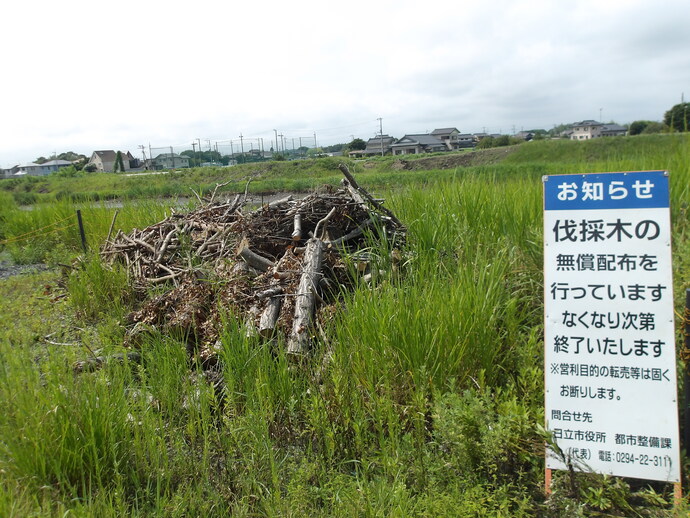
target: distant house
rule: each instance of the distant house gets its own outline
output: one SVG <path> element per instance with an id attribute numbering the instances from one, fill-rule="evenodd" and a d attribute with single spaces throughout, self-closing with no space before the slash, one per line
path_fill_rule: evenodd
<path id="1" fill-rule="evenodd" d="M 157 170 L 164 169 L 187 168 L 189 167 L 189 157 L 175 153 L 163 153 L 155 157 L 153 161 L 153 168 Z"/>
<path id="2" fill-rule="evenodd" d="M 31 162 L 31 163 L 22 164 L 17 166 L 17 170 L 12 176 L 22 176 L 26 175 L 31 176 L 45 176 L 51 172 L 46 166 L 45 168 L 43 164 L 39 164 Z"/>
<path id="3" fill-rule="evenodd" d="M 395 138 L 388 135 L 377 135 L 377 136 L 370 138 L 367 142 L 364 150 L 354 150 L 349 152 L 349 156 L 379 156 L 389 154 L 391 153 L 391 146 L 396 140 Z"/>
<path id="4" fill-rule="evenodd" d="M 458 141 L 458 136 L 461 134 L 457 128 L 440 128 L 432 131 L 431 135 L 435 137 L 445 144 L 448 150 L 455 150 L 459 148 Z"/>
<path id="5" fill-rule="evenodd" d="M 16 165 L 9 168 L 0 169 L 0 175 L 4 178 L 10 178 L 19 170 L 18 167 L 20 166 Z"/>
<path id="6" fill-rule="evenodd" d="M 601 129 L 601 137 L 612 136 L 623 136 L 627 135 L 628 129 L 625 127 L 615 124 L 604 124 Z"/>
<path id="7" fill-rule="evenodd" d="M 458 134 L 457 137 L 457 144 L 459 149 L 470 148 L 475 146 L 477 141 L 473 134 Z"/>
<path id="8" fill-rule="evenodd" d="M 447 151 L 448 149 L 445 143 L 430 134 L 406 134 L 395 143 L 391 145 L 392 155 L 418 154 L 434 152 Z"/>
<path id="9" fill-rule="evenodd" d="M 51 160 L 46 162 L 42 164 L 44 168 L 48 171 L 47 174 L 57 171 L 62 168 L 71 166 L 72 162 L 64 160 L 54 159 L 56 160 Z"/>
<path id="10" fill-rule="evenodd" d="M 627 133 L 627 128 L 614 124 L 605 124 L 592 120 L 585 120 L 583 121 L 574 123 L 572 126 L 572 131 L 569 135 L 569 138 L 573 140 L 585 140 L 609 136 L 625 136 Z"/>
<path id="11" fill-rule="evenodd" d="M 113 172 L 117 155 L 116 151 L 110 150 L 103 150 L 99 151 L 94 151 L 87 165 L 95 165 L 96 171 L 103 172 Z M 125 152 L 121 152 L 122 156 L 124 170 L 127 171 L 131 169 L 135 160 L 129 151 Z"/>

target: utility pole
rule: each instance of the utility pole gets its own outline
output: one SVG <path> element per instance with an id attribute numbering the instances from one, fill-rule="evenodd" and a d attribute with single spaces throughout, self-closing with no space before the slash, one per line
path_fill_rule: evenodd
<path id="1" fill-rule="evenodd" d="M 314 146 L 315 148 L 319 147 L 317 145 L 317 139 L 316 132 L 314 132 Z"/>
<path id="2" fill-rule="evenodd" d="M 241 133 L 239 136 L 241 143 L 241 153 L 244 158 L 243 140 L 243 136 Z M 244 160 L 243 161 L 244 163 Z"/>
<path id="3" fill-rule="evenodd" d="M 196 142 L 193 141 L 192 143 L 193 149 L 193 154 L 196 158 Z"/>
<path id="4" fill-rule="evenodd" d="M 172 163 L 172 167 L 174 170 L 175 166 L 175 162 L 173 148 L 174 147 L 170 146 L 170 155 Z"/>
<path id="5" fill-rule="evenodd" d="M 138 146 L 142 153 L 143 158 L 143 162 L 146 170 L 148 170 L 148 167 L 146 163 L 145 147 L 142 145 L 140 145 Z"/>
<path id="6" fill-rule="evenodd" d="M 277 153 L 278 151 L 277 146 L 278 148 L 278 136 L 277 131 L 278 130 L 274 129 L 275 137 L 275 144 L 274 153 Z"/>
<path id="7" fill-rule="evenodd" d="M 201 165 L 202 154 L 202 150 L 200 140 L 200 138 L 195 139 L 197 140 L 199 152 L 199 165 Z"/>
<path id="8" fill-rule="evenodd" d="M 380 129 L 380 134 L 379 132 L 380 138 L 380 142 L 381 154 L 382 158 L 384 155 L 383 138 L 382 123 L 382 119 L 380 116 L 377 120 L 379 121 Z"/>

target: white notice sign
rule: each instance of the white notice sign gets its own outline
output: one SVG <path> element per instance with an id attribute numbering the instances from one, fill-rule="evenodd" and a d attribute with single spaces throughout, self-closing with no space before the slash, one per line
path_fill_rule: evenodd
<path id="1" fill-rule="evenodd" d="M 569 462 L 577 470 L 677 483 L 680 479 L 679 443 L 668 177 L 666 171 L 544 176 L 544 243 L 546 424 L 561 452 L 547 451 L 546 467 L 566 470 Z"/>

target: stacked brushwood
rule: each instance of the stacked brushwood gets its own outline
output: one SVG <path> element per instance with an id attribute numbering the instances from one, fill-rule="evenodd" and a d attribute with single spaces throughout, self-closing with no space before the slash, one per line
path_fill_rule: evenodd
<path id="1" fill-rule="evenodd" d="M 392 259 L 386 263 L 395 269 L 407 230 L 392 212 L 360 186 L 344 165 L 340 167 L 345 177 L 340 188 L 324 187 L 300 200 L 289 196 L 244 213 L 246 193 L 225 201 L 216 201 L 216 191 L 195 210 L 186 214 L 173 212 L 168 218 L 145 229 L 110 235 L 101 249 L 101 256 L 107 264 L 119 263 L 126 268 L 131 284 L 143 297 L 142 306 L 128 317 L 128 341 L 135 346 L 141 333 L 152 330 L 183 337 L 187 342 L 190 354 L 199 354 L 203 362 L 216 363 L 218 340 L 227 314 L 234 314 L 243 324 L 245 333 L 284 343 L 290 357 L 303 358 L 309 355 L 315 331 L 331 315 L 342 290 L 358 282 L 353 276 L 360 275 L 367 281 L 383 272 L 373 265 L 370 246 L 372 237 L 387 240 Z"/>

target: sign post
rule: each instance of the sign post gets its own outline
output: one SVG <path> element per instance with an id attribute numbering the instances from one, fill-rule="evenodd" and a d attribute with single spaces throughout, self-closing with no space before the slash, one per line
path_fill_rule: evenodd
<path id="1" fill-rule="evenodd" d="M 544 183 L 545 409 L 546 427 L 551 433 L 554 442 L 547 450 L 546 469 L 568 469 L 675 483 L 680 482 L 680 450 L 678 421 L 668 173 L 662 171 L 545 176 Z"/>

